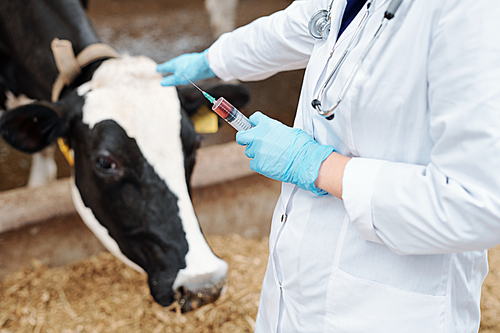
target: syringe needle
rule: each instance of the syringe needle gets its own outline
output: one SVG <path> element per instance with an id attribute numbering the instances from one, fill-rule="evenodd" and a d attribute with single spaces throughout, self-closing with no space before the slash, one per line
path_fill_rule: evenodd
<path id="1" fill-rule="evenodd" d="M 203 93 L 204 91 L 200 88 L 194 83 L 192 81 L 182 74 L 181 75 L 187 80 L 195 87 L 201 92 Z"/>
<path id="2" fill-rule="evenodd" d="M 214 98 L 210 95 L 197 86 L 197 85 L 187 78 L 186 76 L 182 75 L 186 80 L 187 80 L 196 88 L 213 104 L 215 102 L 215 98 Z"/>

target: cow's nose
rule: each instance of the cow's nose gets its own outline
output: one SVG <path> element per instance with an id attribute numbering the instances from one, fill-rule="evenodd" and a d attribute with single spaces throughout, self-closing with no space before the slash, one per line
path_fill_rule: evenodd
<path id="1" fill-rule="evenodd" d="M 167 270 L 165 271 L 149 274 L 148 275 L 148 282 L 150 289 L 151 294 L 156 302 L 165 307 L 171 305 L 171 303 L 175 301 L 175 294 L 173 284 L 175 280 L 176 272 L 174 271 Z"/>
<path id="2" fill-rule="evenodd" d="M 202 306 L 216 301 L 220 296 L 224 288 L 226 279 L 222 279 L 216 283 L 211 286 L 206 286 L 205 288 L 189 289 L 182 287 L 177 288 L 176 292 L 174 296 L 180 306 L 182 312 L 186 312 L 197 309 Z"/>
<path id="3" fill-rule="evenodd" d="M 178 275 L 174 284 L 175 292 L 174 298 L 177 300 L 181 308 L 182 312 L 190 311 L 198 308 L 206 304 L 216 301 L 220 296 L 224 289 L 226 280 L 227 270 L 227 263 L 219 259 L 218 265 L 213 271 L 200 274 L 189 274 L 189 272 L 181 270 Z"/>

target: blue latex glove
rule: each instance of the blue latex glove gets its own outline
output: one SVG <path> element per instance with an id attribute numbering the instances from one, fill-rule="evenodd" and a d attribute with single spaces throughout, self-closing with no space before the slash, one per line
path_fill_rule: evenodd
<path id="1" fill-rule="evenodd" d="M 308 190 L 318 195 L 325 195 L 327 192 L 317 188 L 314 184 L 318 175 L 321 164 L 334 150 L 333 146 L 319 144 L 307 133 L 300 129 L 289 127 L 276 120 L 270 118 L 257 111 L 249 119 L 254 127 L 245 131 L 239 131 L 236 136 L 237 142 L 241 145 L 246 145 L 245 153 L 247 157 L 252 158 L 250 165 L 251 169 L 265 176 L 279 181 L 292 183 L 303 189 Z"/>
<path id="2" fill-rule="evenodd" d="M 184 54 L 177 57 L 157 66 L 156 70 L 164 75 L 168 74 L 172 74 L 165 77 L 161 82 L 161 86 L 174 86 L 188 84 L 190 83 L 181 75 L 185 76 L 193 82 L 214 77 L 215 75 L 209 66 L 207 55 L 208 49 L 201 53 L 194 53 Z"/>

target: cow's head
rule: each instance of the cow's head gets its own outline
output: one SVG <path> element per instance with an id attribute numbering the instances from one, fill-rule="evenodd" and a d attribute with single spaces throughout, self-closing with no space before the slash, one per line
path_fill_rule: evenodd
<path id="1" fill-rule="evenodd" d="M 166 307 L 177 298 L 183 310 L 187 311 L 217 299 L 223 287 L 227 271 L 227 264 L 213 254 L 201 231 L 190 200 L 189 181 L 194 165 L 195 151 L 199 144 L 199 138 L 186 114 L 181 108 L 178 92 L 175 88 L 160 87 L 161 76 L 155 72 L 156 62 L 144 57 L 125 57 L 105 61 L 96 71 L 91 79 L 55 103 L 40 102 L 19 107 L 8 112 L 0 118 L 0 130 L 5 140 L 16 148 L 29 153 L 39 151 L 60 137 L 65 137 L 74 153 L 75 166 L 73 171 L 74 183 L 72 194 L 75 205 L 83 220 L 111 252 L 136 269 L 146 271 L 151 292 L 156 301 Z M 245 103 L 248 97 L 244 88 L 227 86 L 235 104 L 239 95 Z M 193 102 L 192 95 L 180 99 Z"/>

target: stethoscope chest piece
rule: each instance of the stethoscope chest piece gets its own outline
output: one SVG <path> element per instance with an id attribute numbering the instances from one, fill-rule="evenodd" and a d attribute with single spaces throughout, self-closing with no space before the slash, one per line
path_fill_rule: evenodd
<path id="1" fill-rule="evenodd" d="M 331 20 L 329 20 L 329 11 L 325 9 L 316 12 L 310 19 L 308 25 L 309 31 L 312 36 L 317 39 L 321 39 L 326 40 L 330 32 L 331 24 Z"/>

